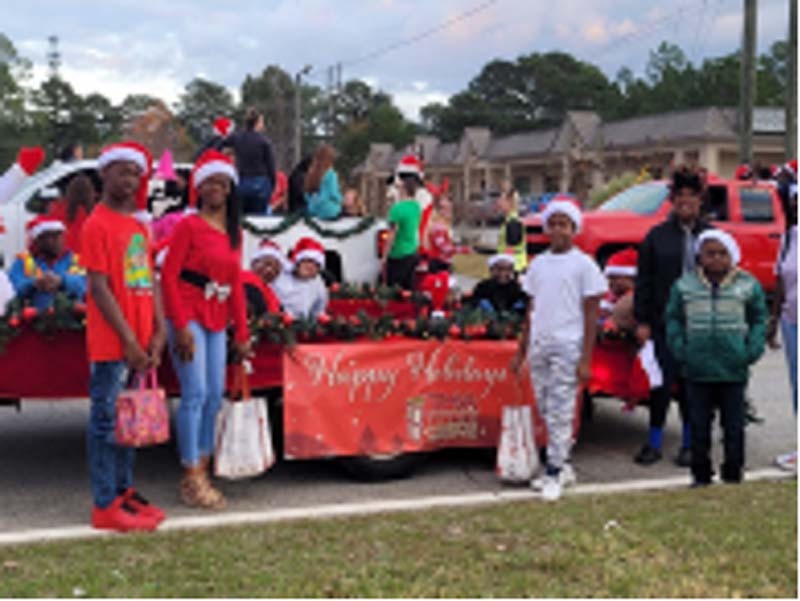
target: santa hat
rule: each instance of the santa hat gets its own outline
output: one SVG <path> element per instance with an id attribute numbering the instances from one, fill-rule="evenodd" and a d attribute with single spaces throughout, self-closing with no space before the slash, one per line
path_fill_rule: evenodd
<path id="1" fill-rule="evenodd" d="M 268 257 L 276 258 L 282 267 L 282 268 L 286 268 L 288 262 L 286 257 L 277 243 L 268 239 L 263 239 L 255 253 L 250 257 L 251 264 L 260 259 Z"/>
<path id="2" fill-rule="evenodd" d="M 739 246 L 735 239 L 728 233 L 722 230 L 716 229 L 710 229 L 702 232 L 698 238 L 695 251 L 698 256 L 704 243 L 710 240 L 714 240 L 722 244 L 727 250 L 731 258 L 734 265 L 738 265 L 741 259 L 741 254 Z"/>
<path id="3" fill-rule="evenodd" d="M 97 162 L 97 167 L 99 171 L 112 163 L 120 161 L 132 162 L 138 165 L 141 171 L 140 184 L 136 196 L 136 206 L 138 211 L 147 211 L 148 183 L 151 176 L 153 159 L 148 149 L 139 143 L 129 141 L 111 144 L 103 148 Z"/>
<path id="4" fill-rule="evenodd" d="M 582 222 L 582 210 L 571 198 L 565 197 L 564 198 L 551 200 L 546 206 L 542 216 L 543 221 L 546 230 L 548 221 L 553 215 L 560 214 L 567 216 L 574 223 L 576 233 L 580 231 Z"/>
<path id="5" fill-rule="evenodd" d="M 45 157 L 44 150 L 40 147 L 22 147 L 18 152 L 15 163 L 0 177 L 0 204 L 2 204 L 10 199 L 22 186 L 27 179 L 33 174 L 43 161 Z"/>
<path id="6" fill-rule="evenodd" d="M 396 168 L 395 172 L 397 176 L 410 175 L 417 176 L 421 181 L 424 177 L 424 174 L 422 162 L 414 155 L 409 154 L 402 157 Z"/>
<path id="7" fill-rule="evenodd" d="M 296 244 L 291 254 L 291 260 L 296 264 L 303 260 L 311 260 L 315 262 L 323 269 L 325 265 L 325 250 L 323 245 L 316 240 L 310 237 L 302 237 Z"/>
<path id="8" fill-rule="evenodd" d="M 63 222 L 58 219 L 46 216 L 37 216 L 37 217 L 29 221 L 26 227 L 26 232 L 31 243 L 42 234 L 54 232 L 64 232 L 66 228 Z"/>
<path id="9" fill-rule="evenodd" d="M 509 264 L 512 268 L 516 265 L 514 256 L 510 253 L 499 253 L 491 256 L 488 260 L 488 265 L 490 269 L 497 265 L 501 263 L 505 263 Z"/>
<path id="10" fill-rule="evenodd" d="M 743 163 L 738 166 L 735 171 L 734 175 L 734 179 L 739 180 L 748 180 L 753 178 L 753 172 L 751 167 L 748 163 Z"/>
<path id="11" fill-rule="evenodd" d="M 215 133 L 222 137 L 227 137 L 231 132 L 233 128 L 233 123 L 230 119 L 221 116 L 215 119 L 213 123 L 213 128 Z"/>
<path id="12" fill-rule="evenodd" d="M 195 163 L 190 176 L 189 205 L 193 208 L 197 203 L 197 191 L 201 184 L 207 179 L 215 175 L 224 175 L 231 179 L 234 185 L 238 183 L 238 176 L 232 160 L 230 157 L 214 149 L 209 149 L 202 154 Z"/>
<path id="13" fill-rule="evenodd" d="M 788 161 L 783 165 L 783 169 L 788 173 L 795 179 L 797 178 L 797 159 L 793 159 Z"/>
<path id="14" fill-rule="evenodd" d="M 604 269 L 604 273 L 605 277 L 618 276 L 636 277 L 637 273 L 638 254 L 636 250 L 632 248 L 627 248 L 611 255 L 608 260 Z"/>

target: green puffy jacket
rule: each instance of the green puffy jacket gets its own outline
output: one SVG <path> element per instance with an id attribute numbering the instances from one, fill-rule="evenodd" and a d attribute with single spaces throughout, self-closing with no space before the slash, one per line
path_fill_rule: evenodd
<path id="1" fill-rule="evenodd" d="M 733 270 L 717 287 L 707 280 L 700 270 L 682 276 L 672 287 L 666 313 L 667 340 L 674 356 L 683 369 L 683 374 L 689 381 L 704 382 L 747 382 L 749 375 L 749 366 L 756 362 L 764 352 L 767 320 L 768 315 L 764 292 L 756 279 L 745 271 Z"/>

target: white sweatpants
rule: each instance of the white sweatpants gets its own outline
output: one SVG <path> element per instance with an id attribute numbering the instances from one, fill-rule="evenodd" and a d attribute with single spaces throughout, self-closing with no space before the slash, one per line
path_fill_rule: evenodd
<path id="1" fill-rule="evenodd" d="M 532 383 L 537 404 L 547 427 L 548 437 L 547 456 L 548 466 L 560 469 L 569 460 L 572 443 L 573 422 L 578 389 L 577 366 L 581 357 L 582 345 L 581 341 L 568 343 L 552 341 L 536 341 L 532 339 L 528 356 Z"/>

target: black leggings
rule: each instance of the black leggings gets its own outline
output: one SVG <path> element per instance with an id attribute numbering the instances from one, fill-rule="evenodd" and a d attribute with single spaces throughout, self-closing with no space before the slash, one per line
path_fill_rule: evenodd
<path id="1" fill-rule="evenodd" d="M 387 263 L 387 284 L 390 286 L 399 286 L 404 289 L 411 291 L 414 287 L 415 272 L 419 257 L 415 254 L 404 257 L 396 258 L 388 258 Z"/>

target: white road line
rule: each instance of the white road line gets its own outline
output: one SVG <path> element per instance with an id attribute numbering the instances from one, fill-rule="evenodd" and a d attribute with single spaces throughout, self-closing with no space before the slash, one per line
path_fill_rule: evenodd
<path id="1" fill-rule="evenodd" d="M 158 532 L 197 529 L 204 529 L 247 524 L 263 524 L 271 522 L 353 516 L 395 512 L 415 511 L 443 507 L 463 507 L 513 501 L 538 499 L 539 495 L 527 489 L 521 490 L 445 495 L 396 500 L 387 500 L 323 505 L 297 508 L 183 517 L 165 520 Z M 582 484 L 565 490 L 565 496 L 610 494 L 686 487 L 688 483 L 687 475 L 666 478 L 635 480 L 611 483 Z M 4 533 L 0 533 L 0 546 L 42 542 L 116 536 L 112 533 L 95 530 L 87 526 L 74 526 L 60 528 L 38 529 Z M 751 481 L 790 478 L 795 475 L 773 468 L 767 468 L 746 473 L 746 480 Z"/>

